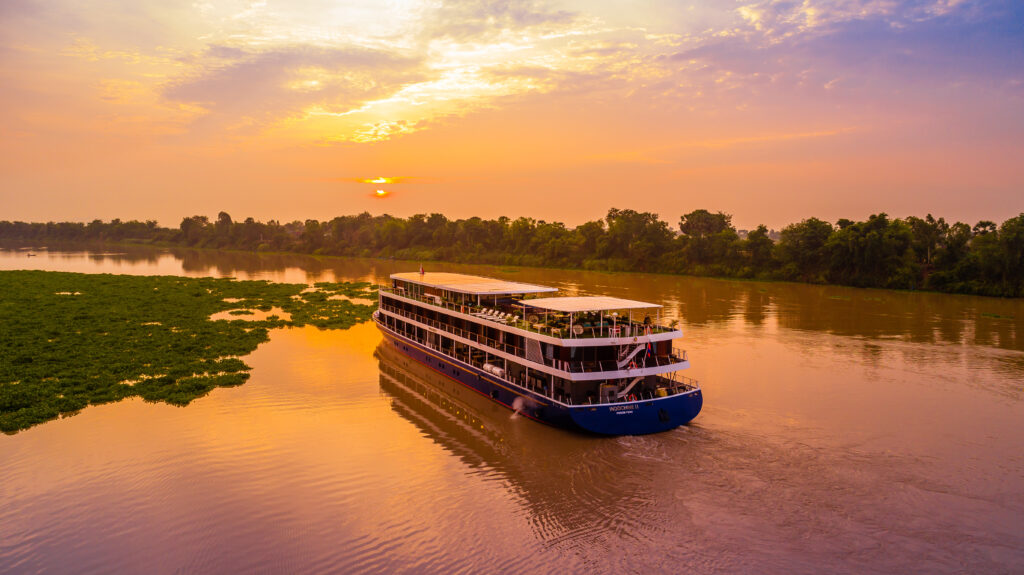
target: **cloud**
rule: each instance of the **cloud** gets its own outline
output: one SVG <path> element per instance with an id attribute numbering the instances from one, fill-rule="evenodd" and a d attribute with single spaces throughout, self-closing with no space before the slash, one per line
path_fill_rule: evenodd
<path id="1" fill-rule="evenodd" d="M 686 110 L 712 113 L 768 104 L 780 105 L 798 89 L 823 100 L 840 102 L 854 94 L 906 91 L 970 81 L 1000 82 L 1005 90 L 1021 91 L 1021 7 L 1010 1 L 924 0 L 763 0 L 725 7 L 698 6 L 696 24 L 688 21 L 694 8 L 669 10 L 669 1 L 651 13 L 631 8 L 629 22 L 599 19 L 585 2 L 559 4 L 580 8 L 576 13 L 534 0 L 413 1 L 399 4 L 354 1 L 343 6 L 323 0 L 300 0 L 296 7 L 263 3 L 174 5 L 169 14 L 187 11 L 186 26 L 176 26 L 155 0 L 147 0 L 115 21 L 133 23 L 119 28 L 117 39 L 127 39 L 146 14 L 164 34 L 137 46 L 97 38 L 93 44 L 81 39 L 58 53 L 84 59 L 101 75 L 92 85 L 125 86 L 134 81 L 162 95 L 164 105 L 188 107 L 193 131 L 279 127 L 291 137 L 321 142 L 387 140 L 454 121 L 473 112 L 506 107 L 528 95 L 578 98 L 578 106 L 614 99 L 661 115 Z M 11 0 L 4 9 L 23 12 L 37 7 L 25 0 Z M 603 7 L 610 16 L 624 9 Z M 128 71 L 149 68 L 145 76 Z"/>
<path id="2" fill-rule="evenodd" d="M 207 47 L 205 54 L 206 57 L 214 59 L 242 60 L 252 55 L 242 48 L 216 44 L 212 44 Z"/>
<path id="3" fill-rule="evenodd" d="M 956 10 L 964 2 L 957 0 L 915 0 L 896 2 L 892 0 L 805 0 L 798 2 L 771 0 L 763 0 L 741 6 L 736 9 L 737 14 L 753 29 L 770 37 L 787 37 L 799 33 L 826 32 L 832 27 L 845 22 L 871 20 L 881 20 L 893 27 L 902 27 L 910 23 L 948 14 Z"/>
<path id="4" fill-rule="evenodd" d="M 564 55 L 552 61 L 550 39 L 579 32 L 574 14 L 549 8 L 530 0 L 497 1 L 477 0 L 468 2 L 412 3 L 410 9 L 421 16 L 404 24 L 400 36 L 321 34 L 302 40 L 293 33 L 282 36 L 266 25 L 266 7 L 244 17 L 241 21 L 259 21 L 259 27 L 211 40 L 204 51 L 182 58 L 190 71 L 166 84 L 161 92 L 166 100 L 200 106 L 208 112 L 195 126 L 196 130 L 212 125 L 240 128 L 267 126 L 288 119 L 306 122 L 299 130 L 324 142 L 350 141 L 367 142 L 384 140 L 421 130 L 442 121 L 488 107 L 495 99 L 528 92 L 547 91 L 560 76 Z M 227 20 L 234 27 L 240 22 L 236 14 Z"/>
<path id="5" fill-rule="evenodd" d="M 384 185 L 394 185 L 415 182 L 422 180 L 422 178 L 391 176 L 376 176 L 374 177 L 364 177 L 360 178 L 354 177 L 338 177 L 322 178 L 325 181 L 347 182 L 351 183 L 370 184 L 375 186 Z"/>
<path id="6" fill-rule="evenodd" d="M 577 18 L 576 14 L 566 11 L 547 9 L 543 3 L 532 0 L 447 0 L 427 12 L 423 31 L 426 38 L 447 38 L 462 41 L 491 37 L 509 32 L 517 32 L 530 29 L 548 29 L 563 28 L 572 24 Z"/>
<path id="7" fill-rule="evenodd" d="M 488 81 L 498 84 L 516 85 L 526 87 L 530 90 L 547 92 L 555 90 L 580 92 L 590 89 L 600 90 L 600 81 L 606 76 L 591 71 L 564 69 L 525 65 L 514 65 L 502 66 L 498 65 L 486 70 L 483 75 Z"/>
<path id="8" fill-rule="evenodd" d="M 19 18 L 36 17 L 43 13 L 43 9 L 38 3 L 31 0 L 6 0 L 0 3 L 0 17 L 6 18 Z"/>
<path id="9" fill-rule="evenodd" d="M 273 48 L 258 52 L 230 46 L 211 45 L 202 57 L 198 72 L 170 84 L 162 94 L 169 100 L 196 104 L 205 108 L 212 117 L 229 122 L 244 119 L 258 124 L 271 121 L 314 105 L 326 111 L 345 112 L 372 100 L 389 96 L 406 84 L 424 80 L 426 76 L 420 58 L 404 56 L 387 51 L 351 46 L 333 48 L 299 45 Z"/>
<path id="10" fill-rule="evenodd" d="M 919 95 L 923 91 L 968 82 L 991 82 L 1003 76 L 1006 89 L 1014 89 L 1013 78 L 1020 78 L 1019 63 L 1024 57 L 1024 32 L 1020 27 L 1024 10 L 1011 2 L 989 2 L 982 11 L 977 5 L 946 0 L 903 3 L 846 0 L 835 2 L 761 2 L 740 7 L 736 12 L 743 25 L 737 33 L 725 36 L 709 34 L 686 49 L 658 57 L 666 66 L 675 65 L 675 78 L 687 78 L 700 84 L 703 90 L 766 88 L 776 90 L 818 88 L 836 97 L 844 93 L 868 90 L 879 96 L 896 92 Z"/>

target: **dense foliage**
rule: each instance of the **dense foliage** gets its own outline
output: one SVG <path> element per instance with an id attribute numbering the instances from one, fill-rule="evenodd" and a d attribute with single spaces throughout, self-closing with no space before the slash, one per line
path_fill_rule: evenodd
<path id="1" fill-rule="evenodd" d="M 883 213 L 859 222 L 842 219 L 834 224 L 813 218 L 789 225 L 777 234 L 762 225 L 751 231 L 735 230 L 730 215 L 699 209 L 682 216 L 674 228 L 653 213 L 611 209 L 605 218 L 568 229 L 564 224 L 528 218 L 485 220 L 477 217 L 453 221 L 438 213 L 404 218 L 363 214 L 335 218 L 329 221 L 258 222 L 250 218 L 237 223 L 224 211 L 212 222 L 205 216 L 186 217 L 177 229 L 161 228 L 154 222 L 29 223 L 0 221 L 0 238 L 24 241 L 97 240 L 109 241 L 130 240 L 201 247 L 425 260 L 581 268 L 614 271 L 634 271 L 784 280 L 1018 297 L 1024 294 L 1024 213 L 1001 224 L 982 220 L 973 226 L 931 217 L 892 219 Z"/>
<path id="2" fill-rule="evenodd" d="M 95 405 L 135 396 L 182 406 L 218 387 L 238 385 L 247 380 L 249 367 L 240 359 L 268 339 L 268 328 L 308 324 L 326 328 L 345 328 L 368 318 L 375 306 L 353 303 L 349 298 L 372 297 L 372 288 L 366 283 L 318 283 L 312 291 L 304 285 L 208 278 L 125 276 L 34 271 L 0 271 L 0 431 L 12 432 Z M 263 319 L 210 320 L 211 315 L 221 312 L 242 317 L 254 314 L 253 310 L 263 311 Z"/>

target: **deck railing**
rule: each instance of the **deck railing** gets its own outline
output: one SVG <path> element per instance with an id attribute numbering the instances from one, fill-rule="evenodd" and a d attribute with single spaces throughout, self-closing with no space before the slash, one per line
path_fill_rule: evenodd
<path id="1" fill-rule="evenodd" d="M 672 354 L 665 356 L 649 355 L 641 351 L 628 363 L 621 367 L 617 360 L 604 360 L 582 361 L 564 360 L 541 357 L 545 366 L 571 373 L 588 373 L 618 371 L 630 371 L 651 367 L 657 367 L 680 363 L 687 360 L 686 351 L 673 347 Z M 422 324 L 488 347 L 527 360 L 524 348 L 491 338 L 438 321 L 419 314 L 409 312 L 388 304 L 381 304 L 381 309 L 418 322 Z M 635 345 L 644 345 L 642 342 Z"/>
<path id="2" fill-rule="evenodd" d="M 547 388 L 522 379 L 509 377 L 507 372 L 503 375 L 499 375 L 489 372 L 490 377 L 494 377 L 514 386 L 540 394 L 556 402 L 567 406 L 578 405 L 593 405 L 627 403 L 635 402 L 639 400 L 651 400 L 701 389 L 698 381 L 681 375 L 677 372 L 658 375 L 655 387 L 650 389 L 645 388 L 623 397 L 612 397 L 602 401 L 592 396 L 588 396 L 585 400 L 575 401 L 571 396 L 557 393 L 552 396 L 548 392 Z M 458 360 L 478 368 L 482 369 L 485 363 L 471 354 L 457 354 L 453 356 Z M 445 349 L 436 342 L 419 342 L 423 345 L 450 356 L 450 350 Z"/>
<path id="3" fill-rule="evenodd" d="M 693 391 L 700 389 L 699 382 L 674 372 L 657 376 L 657 382 L 654 388 L 645 388 L 623 397 L 614 397 L 599 400 L 594 396 L 588 395 L 585 399 L 575 402 L 571 396 L 558 393 L 551 395 L 546 387 L 535 384 L 531 381 L 509 377 L 507 372 L 502 375 L 489 372 L 490 377 L 495 377 L 513 386 L 539 394 L 557 403 L 568 406 L 577 405 L 594 405 L 628 403 L 645 400 L 651 400 Z M 467 355 L 463 354 L 452 355 L 458 360 L 478 368 L 482 370 L 485 363 L 471 353 Z M 450 351 L 443 348 L 436 342 L 419 342 L 423 345 L 441 353 L 448 355 Z"/>
<path id="4" fill-rule="evenodd" d="M 568 321 L 554 321 L 549 318 L 545 322 L 543 312 L 536 312 L 538 322 L 532 322 L 522 316 L 523 311 L 522 306 L 496 306 L 478 305 L 474 303 L 452 302 L 435 295 L 425 294 L 417 296 L 390 286 L 378 286 L 381 292 L 390 293 L 431 306 L 478 317 L 498 324 L 512 326 L 526 331 L 563 339 L 629 337 L 634 337 L 651 333 L 664 333 L 675 331 L 675 328 L 624 319 L 613 320 L 606 318 L 602 322 L 574 322 L 571 327 Z M 513 317 L 506 319 L 485 314 L 485 310 L 496 310 Z"/>

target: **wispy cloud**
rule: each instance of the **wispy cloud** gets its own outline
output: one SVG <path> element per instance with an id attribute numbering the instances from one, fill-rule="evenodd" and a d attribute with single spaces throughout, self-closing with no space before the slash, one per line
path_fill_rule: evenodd
<path id="1" fill-rule="evenodd" d="M 549 8 L 544 3 L 532 0 L 446 0 L 426 10 L 422 34 L 429 39 L 453 39 L 460 42 L 500 41 L 505 36 L 514 37 L 527 30 L 535 34 L 557 34 L 577 24 L 580 16 L 571 12 Z"/>
<path id="2" fill-rule="evenodd" d="M 424 80 L 423 62 L 420 58 L 402 56 L 394 53 L 356 47 L 326 48 L 311 46 L 287 46 L 258 51 L 214 45 L 200 58 L 188 76 L 173 81 L 163 92 L 167 99 L 196 104 L 206 109 L 212 117 L 230 123 L 244 118 L 257 123 L 266 123 L 290 116 L 312 106 L 335 112 L 345 112 L 373 100 L 390 96 L 403 86 Z"/>
<path id="3" fill-rule="evenodd" d="M 974 3 L 946 1 L 898 2 L 857 0 L 785 2 L 773 0 L 742 5 L 736 11 L 737 25 L 725 30 L 727 34 L 709 31 L 700 39 L 690 38 L 679 51 L 657 56 L 679 81 L 677 85 L 699 86 L 701 94 L 747 91 L 750 101 L 763 100 L 766 91 L 777 93 L 795 90 L 830 98 L 889 98 L 895 93 L 920 97 L 925 91 L 973 80 L 992 81 L 1000 71 L 1013 78 L 1021 75 L 1013 69 L 1024 53 L 1021 42 L 1024 32 L 1016 23 L 1021 22 L 1021 9 L 1008 2 L 989 3 L 983 11 Z"/>
<path id="4" fill-rule="evenodd" d="M 588 25 L 569 11 L 550 9 L 535 1 L 483 2 L 408 2 L 393 27 L 340 25 L 334 32 L 319 31 L 311 22 L 296 22 L 272 10 L 264 2 L 230 8 L 199 3 L 195 6 L 209 23 L 208 47 L 183 58 L 189 69 L 159 88 L 168 101 L 191 103 L 207 110 L 199 125 L 244 128 L 274 127 L 323 141 L 371 142 L 389 139 L 490 106 L 495 98 L 553 89 L 553 81 L 569 63 L 569 55 L 557 53 L 558 39 L 579 34 Z M 374 3 L 354 7 L 363 21 L 373 21 Z M 395 15 L 389 5 L 378 5 L 377 14 L 382 21 Z M 343 23 L 343 15 L 327 11 L 329 21 Z"/>

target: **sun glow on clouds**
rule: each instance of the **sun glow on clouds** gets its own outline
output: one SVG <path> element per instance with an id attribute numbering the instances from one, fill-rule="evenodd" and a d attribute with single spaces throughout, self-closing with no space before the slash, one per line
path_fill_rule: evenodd
<path id="1" fill-rule="evenodd" d="M 449 39 L 432 40 L 428 42 L 427 57 L 420 71 L 424 78 L 397 87 L 382 97 L 367 100 L 358 106 L 341 109 L 320 103 L 307 107 L 298 118 L 293 118 L 291 129 L 297 130 L 305 138 L 313 137 L 328 142 L 345 142 L 369 143 L 389 139 L 421 130 L 438 121 L 450 120 L 491 106 L 497 98 L 549 91 L 555 87 L 543 77 L 545 72 L 583 66 L 584 61 L 572 61 L 569 53 L 553 57 L 535 44 L 546 40 L 535 36 L 526 35 L 515 42 L 503 41 L 493 44 L 454 41 Z M 533 74 L 505 74 L 511 65 L 533 70 Z"/>
<path id="2" fill-rule="evenodd" d="M 376 177 L 374 178 L 364 178 L 354 180 L 358 183 L 365 184 L 371 184 L 375 186 L 395 184 L 401 183 L 406 178 L 384 177 Z M 375 191 L 370 195 L 375 198 L 382 199 L 391 195 L 391 191 L 383 188 L 375 188 Z"/>
<path id="3" fill-rule="evenodd" d="M 204 111 L 202 121 L 228 130 L 260 131 L 276 139 L 321 143 L 385 141 L 492 107 L 500 100 L 567 89 L 578 79 L 604 80 L 605 87 L 621 82 L 679 85 L 684 67 L 673 70 L 671 49 L 744 34 L 744 28 L 775 40 L 827 23 L 893 11 L 889 4 L 846 0 L 780 6 L 768 1 L 739 6 L 728 21 L 717 20 L 719 27 L 679 34 L 667 33 L 655 18 L 644 28 L 618 27 L 601 19 L 524 0 L 498 5 L 470 2 L 351 2 L 342 7 L 325 0 L 303 0 L 286 9 L 259 2 L 196 3 L 188 20 L 207 48 L 162 56 L 163 69 L 141 85 L 170 103 Z M 78 38 L 65 52 L 87 60 L 118 60 L 130 65 L 155 58 L 130 50 L 101 49 L 95 41 Z M 742 87 L 729 70 L 720 70 L 712 80 L 718 91 Z M 953 4 L 945 0 L 908 14 L 907 18 L 951 10 Z M 184 117 L 185 127 L 198 118 Z M 688 81 L 704 82 L 698 75 Z"/>
<path id="4" fill-rule="evenodd" d="M 513 55 L 529 51 L 546 38 L 573 31 L 573 24 L 565 13 L 548 11 L 531 2 L 512 2 L 505 6 L 417 1 L 335 3 L 324 0 L 300 0 L 285 7 L 264 2 L 199 2 L 176 22 L 159 27 L 161 45 L 177 46 L 176 53 L 163 55 L 178 68 L 149 76 L 146 89 L 170 103 L 202 110 L 201 125 L 231 130 L 241 126 L 249 133 L 253 127 L 277 139 L 330 142 L 376 142 L 421 130 L 439 119 L 458 117 L 487 106 L 491 99 L 536 90 L 540 85 L 515 78 L 488 76 L 488 69 L 520 62 L 538 66 L 537 60 Z M 119 59 L 128 65 L 153 56 L 139 51 L 100 47 L 119 43 L 108 38 L 79 38 L 62 52 L 89 61 Z M 140 12 L 156 10 L 144 1 Z M 125 80 L 123 68 L 113 79 Z M 96 22 L 97 34 L 108 25 Z M 183 120 L 186 127 L 199 117 Z"/>
<path id="5" fill-rule="evenodd" d="M 101 195 L 127 178 L 168 188 L 220 189 L 228 181 L 270 197 L 283 181 L 341 181 L 336 173 L 414 173 L 419 178 L 408 187 L 463 181 L 462 194 L 478 193 L 482 182 L 498 191 L 551 196 L 553 176 L 564 177 L 569 195 L 605 193 L 586 218 L 623 203 L 616 189 L 635 185 L 663 193 L 638 209 L 681 210 L 699 193 L 713 200 L 707 207 L 740 213 L 752 198 L 736 190 L 785 191 L 805 173 L 822 174 L 804 183 L 810 191 L 838 189 L 853 157 L 880 181 L 901 162 L 918 166 L 950 189 L 972 190 L 971 164 L 984 159 L 1007 189 L 1024 178 L 1012 162 L 980 158 L 985 150 L 1019 151 L 1021 116 L 1021 8 L 1012 1 L 754 0 L 732 3 L 651 0 L 640 5 L 586 0 L 391 0 L 210 1 L 110 0 L 105 11 L 70 0 L 50 0 L 42 11 L 34 0 L 0 3 L 0 188 L 47 191 L 49 205 L 64 205 L 73 188 Z M 342 184 L 367 203 L 398 180 L 345 178 Z M 391 198 L 410 214 L 440 206 L 432 194 L 404 193 Z M 457 199 L 451 204 L 479 210 L 486 204 Z M 923 149 L 936 158 L 960 158 L 928 166 Z M 714 171 L 704 182 L 677 175 Z M 0 205 L 28 202 L 7 192 Z M 56 147 L 64 169 L 51 168 Z M 264 217 L 282 217 L 269 206 Z M 153 217 L 140 208 L 133 217 Z"/>

